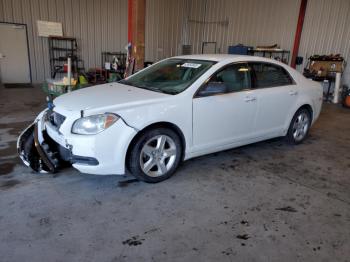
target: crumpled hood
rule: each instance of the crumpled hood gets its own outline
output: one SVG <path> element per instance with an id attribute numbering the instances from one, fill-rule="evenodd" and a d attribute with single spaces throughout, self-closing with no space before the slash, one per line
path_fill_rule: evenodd
<path id="1" fill-rule="evenodd" d="M 77 111 L 91 109 L 121 107 L 144 104 L 145 103 L 150 103 L 159 99 L 169 97 L 169 95 L 134 87 L 117 83 L 109 83 L 85 88 L 62 95 L 55 99 L 54 102 L 55 107 L 58 107 L 68 111 Z"/>

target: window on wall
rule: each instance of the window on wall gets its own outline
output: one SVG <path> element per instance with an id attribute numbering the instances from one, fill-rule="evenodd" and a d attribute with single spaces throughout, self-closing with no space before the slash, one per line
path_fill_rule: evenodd
<path id="1" fill-rule="evenodd" d="M 260 63 L 256 62 L 258 63 L 250 63 L 250 65 L 254 72 L 254 87 L 257 88 L 274 87 L 279 86 L 290 85 L 294 83 L 288 72 L 282 67 L 280 66 L 267 63 Z"/>
<path id="2" fill-rule="evenodd" d="M 214 75 L 210 80 L 210 82 L 220 82 L 225 84 L 227 88 L 228 92 L 234 92 L 239 91 L 250 88 L 251 86 L 251 82 L 250 71 L 247 65 L 248 64 L 234 64 L 229 66 L 228 66 Z"/>

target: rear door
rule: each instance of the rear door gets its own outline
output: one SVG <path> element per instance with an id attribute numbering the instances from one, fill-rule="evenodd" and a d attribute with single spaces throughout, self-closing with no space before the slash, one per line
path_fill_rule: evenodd
<path id="1" fill-rule="evenodd" d="M 255 126 L 256 137 L 257 137 L 279 133 L 283 130 L 286 119 L 290 114 L 290 112 L 294 107 L 295 102 L 296 104 L 298 93 L 298 88 L 294 81 L 286 70 L 281 66 L 271 63 L 257 62 L 249 63 L 249 65 L 252 70 L 252 76 L 253 88 L 258 101 L 257 106 L 257 112 Z"/>

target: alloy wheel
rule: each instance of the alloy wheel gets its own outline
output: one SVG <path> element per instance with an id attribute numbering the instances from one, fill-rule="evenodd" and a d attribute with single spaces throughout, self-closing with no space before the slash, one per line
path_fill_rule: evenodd
<path id="1" fill-rule="evenodd" d="M 294 122 L 293 127 L 292 134 L 293 132 L 293 138 L 298 142 L 302 140 L 303 140 L 307 133 L 308 132 L 309 126 L 310 123 L 308 114 L 305 112 L 300 112 L 300 114 L 296 117 Z"/>
<path id="2" fill-rule="evenodd" d="M 173 139 L 166 135 L 159 135 L 153 137 L 147 141 L 144 145 L 141 150 L 140 157 L 140 165 L 143 172 L 149 176 L 153 177 L 157 177 L 162 176 L 165 174 L 174 166 L 177 154 L 177 150 L 176 145 Z"/>

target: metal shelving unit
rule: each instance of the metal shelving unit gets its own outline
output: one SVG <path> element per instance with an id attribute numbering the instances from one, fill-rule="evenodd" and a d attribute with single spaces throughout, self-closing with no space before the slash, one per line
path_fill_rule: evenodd
<path id="1" fill-rule="evenodd" d="M 76 38 L 68 37 L 60 37 L 52 36 L 48 38 L 50 64 L 51 78 L 55 78 L 57 74 L 62 74 L 67 72 L 64 69 L 64 64 L 67 62 L 67 58 L 70 56 L 72 60 L 72 71 L 73 75 L 84 69 L 82 65 L 83 61 L 78 58 L 78 48 Z"/>
<path id="2" fill-rule="evenodd" d="M 126 53 L 118 52 L 102 52 L 101 55 L 101 67 L 105 69 L 105 63 L 107 62 L 111 63 L 113 59 L 113 57 L 115 57 L 117 58 L 119 62 L 117 71 L 123 74 L 125 72 L 126 62 Z M 110 70 L 113 71 L 113 69 Z"/>
<path id="3" fill-rule="evenodd" d="M 126 66 L 126 59 L 127 55 L 126 53 L 118 52 L 102 52 L 101 55 L 101 67 L 103 72 L 104 70 L 104 76 L 106 80 L 108 79 L 111 74 L 116 74 L 120 77 L 118 78 L 123 78 L 125 72 Z M 112 62 L 114 57 L 118 59 L 118 61 L 117 70 L 113 69 L 112 66 Z M 110 64 L 110 68 L 106 68 L 106 63 Z"/>
<path id="4" fill-rule="evenodd" d="M 258 49 L 254 49 L 248 50 L 248 54 L 251 55 L 256 56 L 260 56 L 275 59 L 282 62 L 286 64 L 289 64 L 290 51 L 286 50 L 282 50 L 264 49 L 260 48 Z"/>

